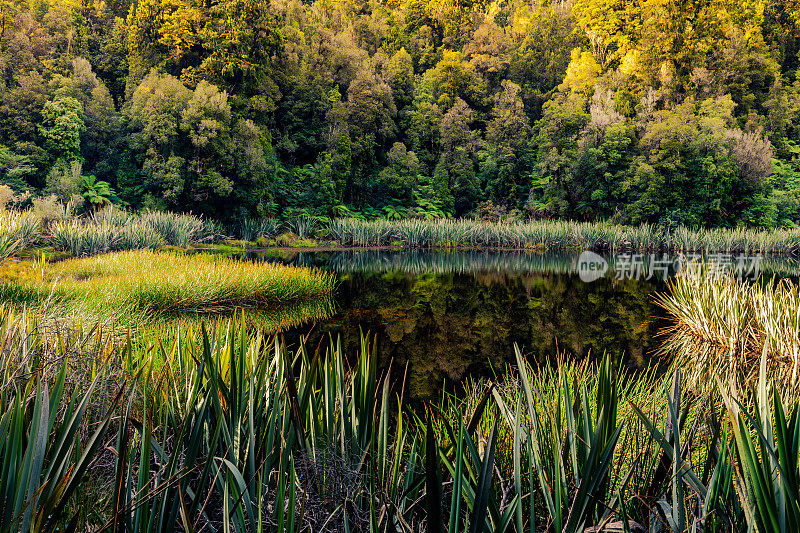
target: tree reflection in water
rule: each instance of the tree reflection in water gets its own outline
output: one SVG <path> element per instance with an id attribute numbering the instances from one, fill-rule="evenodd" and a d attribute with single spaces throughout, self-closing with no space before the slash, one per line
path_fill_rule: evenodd
<path id="1" fill-rule="evenodd" d="M 381 366 L 386 367 L 392 361 L 396 372 L 402 373 L 408 362 L 407 394 L 414 398 L 434 397 L 443 386 L 470 375 L 491 373 L 513 358 L 513 344 L 518 343 L 533 361 L 548 362 L 560 351 L 569 357 L 584 357 L 606 351 L 621 356 L 625 365 L 640 368 L 654 363 L 658 310 L 653 303 L 653 293 L 665 285 L 660 278 L 617 280 L 610 276 L 591 283 L 582 283 L 575 270 L 576 256 L 472 252 L 361 252 L 300 253 L 284 261 L 316 266 L 340 273 L 333 316 L 284 332 L 288 340 L 295 343 L 300 334 L 308 334 L 311 344 L 325 346 L 329 334 L 340 335 L 347 353 L 358 353 L 360 330 L 376 335 Z"/>

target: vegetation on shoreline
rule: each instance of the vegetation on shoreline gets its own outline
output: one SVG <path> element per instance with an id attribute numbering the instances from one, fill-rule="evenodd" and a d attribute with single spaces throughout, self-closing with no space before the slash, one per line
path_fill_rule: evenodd
<path id="1" fill-rule="evenodd" d="M 110 207 L 86 217 L 65 217 L 55 220 L 41 219 L 32 211 L 2 211 L 0 223 L 0 250 L 6 257 L 24 252 L 34 246 L 48 245 L 75 258 L 117 251 L 136 250 L 187 249 L 229 252 L 250 248 L 351 248 L 386 247 L 402 249 L 479 249 L 549 251 L 580 251 L 704 253 L 795 254 L 800 253 L 800 229 L 761 230 L 744 228 L 707 230 L 678 227 L 671 229 L 645 224 L 638 226 L 624 226 L 606 222 L 589 222 L 534 220 L 489 222 L 475 219 L 399 220 L 382 219 L 370 220 L 347 218 L 319 219 L 303 216 L 289 222 L 282 222 L 271 218 L 247 219 L 227 226 L 193 215 L 150 211 L 137 214 Z"/>
<path id="2" fill-rule="evenodd" d="M 384 220 L 366 221 L 354 219 L 333 219 L 327 229 L 329 236 L 342 245 L 357 247 L 393 246 L 416 248 L 448 248 L 452 247 L 510 249 L 528 249 L 544 251 L 581 250 L 696 252 L 732 252 L 771 254 L 787 253 L 792 254 L 800 251 L 800 230 L 795 229 L 764 231 L 743 228 L 735 229 L 694 230 L 682 227 L 669 230 L 646 224 L 636 227 L 622 226 L 604 222 L 590 223 L 567 221 L 542 221 L 490 223 L 472 220 L 406 220 L 394 221 Z"/>
<path id="3" fill-rule="evenodd" d="M 40 222 L 31 212 L 17 212 L 0 210 L 0 263 L 33 243 L 36 239 L 39 232 Z"/>
<path id="4" fill-rule="evenodd" d="M 479 381 L 467 385 L 466 398 L 445 395 L 441 402 L 411 411 L 389 377 L 379 377 L 371 343 L 367 337 L 352 367 L 334 342 L 318 356 L 302 348 L 292 355 L 280 341 L 245 333 L 234 322 L 200 334 L 186 330 L 168 342 L 117 344 L 97 330 L 89 334 L 43 331 L 4 308 L 1 324 L 3 381 L 0 390 L 0 426 L 16 437 L 0 440 L 0 515 L 3 528 L 44 531 L 71 525 L 79 529 L 122 528 L 132 531 L 204 528 L 273 531 L 379 531 L 550 530 L 580 533 L 587 527 L 621 521 L 631 528 L 671 524 L 670 531 L 685 532 L 699 527 L 735 531 L 792 531 L 800 522 L 797 485 L 800 430 L 796 405 L 781 399 L 778 389 L 770 387 L 764 370 L 756 393 L 739 403 L 723 388 L 697 403 L 694 389 L 684 389 L 679 373 L 663 384 L 652 375 L 629 381 L 606 358 L 596 366 L 563 362 L 555 368 L 532 369 L 517 352 L 517 366 L 495 384 Z"/>
<path id="5" fill-rule="evenodd" d="M 138 214 L 134 214 L 123 210 L 109 208 L 97 212 L 87 219 L 69 218 L 53 222 L 47 228 L 47 232 L 42 238 L 59 250 L 68 252 L 75 257 L 90 256 L 109 252 L 146 249 L 157 250 L 166 246 L 185 247 L 202 243 L 211 243 L 218 239 L 219 231 L 210 221 L 191 215 L 151 211 Z"/>
<path id="6" fill-rule="evenodd" d="M 145 249 L 156 250 L 169 246 L 183 248 L 214 242 L 222 236 L 219 228 L 209 220 L 188 214 L 149 211 L 134 213 L 119 209 L 107 208 L 82 217 L 76 216 L 69 206 L 58 205 L 54 212 L 45 213 L 32 209 L 17 211 L 0 208 L 0 259 L 5 259 L 35 247 L 50 246 L 57 251 L 80 257 L 119 251 Z"/>
<path id="7" fill-rule="evenodd" d="M 110 0 L 102 4 L 48 0 L 40 2 L 12 1 L 0 16 L 0 183 L 10 186 L 22 204 L 80 197 L 87 211 L 108 203 L 126 202 L 135 208 L 190 211 L 231 222 L 245 217 L 267 216 L 290 220 L 302 213 L 329 216 L 445 217 L 496 210 L 527 216 L 710 227 L 783 227 L 800 223 L 800 60 L 800 4 L 795 0 L 763 0 L 758 2 L 645 0 L 632 4 L 600 0 L 455 2 L 348 0 L 330 6 L 328 0 L 226 0 L 219 6 L 196 0 Z"/>
<path id="8" fill-rule="evenodd" d="M 606 358 L 533 368 L 519 351 L 509 367 L 495 365 L 516 340 L 545 353 L 566 345 L 583 354 L 607 347 L 644 362 L 654 329 L 652 283 L 607 278 L 590 287 L 577 276 L 525 276 L 505 283 L 506 272 L 483 272 L 476 291 L 460 276 L 381 274 L 391 280 L 372 292 L 354 275 L 348 311 L 318 328 L 346 330 L 321 351 L 305 339 L 295 353 L 262 330 L 329 313 L 336 276 L 311 269 L 257 264 L 221 256 L 245 248 L 387 248 L 426 251 L 600 252 L 624 260 L 680 254 L 763 254 L 791 266 L 800 255 L 800 0 L 490 0 L 486 2 L 391 0 L 0 0 L 0 531 L 273 531 L 598 533 L 602 531 L 795 533 L 800 525 L 800 288 L 788 281 L 744 284 L 725 277 L 679 278 L 657 301 L 675 320 L 665 345 L 676 363 L 671 375 L 627 374 Z M 468 381 L 434 404 L 407 400 L 449 371 L 466 370 L 480 356 L 500 377 Z M 405 342 L 387 357 L 360 331 L 364 323 Z M 379 375 L 378 363 L 401 352 L 409 366 Z M 431 263 L 408 261 L 407 272 L 431 271 Z"/>

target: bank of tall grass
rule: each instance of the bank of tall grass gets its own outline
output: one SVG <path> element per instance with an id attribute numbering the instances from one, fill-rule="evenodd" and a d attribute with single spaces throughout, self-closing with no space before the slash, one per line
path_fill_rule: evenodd
<path id="1" fill-rule="evenodd" d="M 716 376 L 722 379 L 733 379 L 738 383 L 753 382 L 757 375 L 761 358 L 765 358 L 769 372 L 785 390 L 795 396 L 800 396 L 800 296 L 797 283 L 787 279 L 774 279 L 762 282 L 745 281 L 709 269 L 692 269 L 670 281 L 667 292 L 658 296 L 657 303 L 667 312 L 672 324 L 667 331 L 663 351 L 676 360 L 676 364 L 692 369 L 691 376 L 696 381 L 704 381 Z"/>
<path id="2" fill-rule="evenodd" d="M 96 331 L 71 336 L 38 329 L 4 308 L 0 310 L 0 370 L 0 429 L 10 437 L 0 440 L 0 530 L 253 531 L 537 531 L 584 532 L 588 527 L 605 525 L 632 531 L 796 531 L 799 526 L 800 424 L 796 405 L 783 400 L 764 370 L 752 400 L 737 400 L 721 388 L 699 403 L 678 374 L 665 379 L 624 375 L 608 357 L 596 364 L 565 362 L 543 369 L 529 367 L 520 353 L 503 378 L 468 382 L 465 395 L 445 395 L 440 402 L 411 409 L 403 400 L 402 372 L 380 373 L 373 341 L 364 336 L 359 353 L 346 355 L 335 341 L 318 352 L 291 350 L 278 339 L 246 332 L 234 322 L 208 330 L 182 330 L 167 338 L 139 338 L 119 345 Z M 99 362 L 79 375 L 68 363 L 77 358 Z"/>
<path id="3" fill-rule="evenodd" d="M 167 245 L 185 247 L 195 244 L 213 242 L 219 235 L 214 224 L 206 220 L 192 215 L 157 212 L 147 212 L 135 214 L 119 210 L 107 209 L 97 213 L 88 219 L 70 219 L 56 222 L 48 228 L 47 241 L 57 249 L 67 252 L 76 257 L 89 256 L 118 251 L 147 249 L 157 250 Z"/>
<path id="4" fill-rule="evenodd" d="M 313 269 L 239 261 L 218 255 L 138 250 L 65 260 L 52 264 L 36 262 L 29 263 L 27 269 L 10 282 L 0 284 L 0 292 L 4 299 L 19 303 L 38 304 L 45 302 L 91 316 L 105 316 L 113 318 L 140 317 L 150 320 L 183 313 L 220 313 L 243 309 L 264 310 L 297 303 L 327 300 L 331 296 L 335 282 L 333 276 Z"/>
<path id="5" fill-rule="evenodd" d="M 428 250 L 424 249 L 403 250 L 383 249 L 348 249 L 326 252 L 326 268 L 338 273 L 399 271 L 414 274 L 432 273 L 441 274 L 447 273 L 504 272 L 578 275 L 580 271 L 580 254 L 576 252 L 539 252 L 532 250 L 495 250 L 461 249 Z M 683 268 L 693 268 L 700 258 L 662 253 L 651 253 L 635 258 L 628 254 L 610 254 L 606 256 L 609 277 L 624 272 L 631 277 L 666 279 Z M 800 277 L 800 257 L 785 255 L 772 255 L 760 258 L 756 264 L 756 257 L 739 263 L 738 258 L 730 258 L 726 264 L 723 257 L 716 258 L 718 267 L 734 272 L 757 274 L 756 270 L 781 276 Z M 314 251 L 287 255 L 286 260 L 295 264 L 313 263 Z"/>
<path id="6" fill-rule="evenodd" d="M 556 251 L 563 250 L 576 250 L 700 252 L 755 253 L 767 254 L 800 252 L 800 229 L 761 230 L 744 228 L 730 229 L 696 230 L 680 227 L 668 230 L 645 224 L 635 227 L 622 226 L 603 222 L 543 221 L 490 223 L 472 220 L 383 220 L 333 219 L 327 228 L 328 236 L 344 246 L 361 247 L 378 247 L 395 245 L 416 248 L 464 247 L 469 248 L 529 249 Z"/>
<path id="7" fill-rule="evenodd" d="M 305 239 L 316 239 L 347 247 L 402 247 L 415 249 L 456 248 L 556 251 L 592 250 L 602 251 L 669 252 L 707 252 L 765 254 L 800 254 L 800 229 L 761 230 L 748 228 L 696 230 L 681 227 L 666 229 L 646 224 L 635 227 L 617 225 L 605 222 L 539 221 L 493 223 L 469 219 L 450 220 L 446 219 L 425 220 L 419 219 L 388 220 L 332 219 L 303 216 L 287 221 L 269 218 L 245 219 L 225 230 L 221 224 L 189 214 L 150 211 L 134 213 L 114 208 L 108 208 L 82 217 L 67 216 L 53 220 L 41 220 L 31 212 L 3 212 L 0 218 L 0 258 L 32 245 L 48 245 L 77 257 L 137 249 L 157 249 L 167 246 L 190 247 L 214 242 L 233 236 L 248 241 L 274 240 L 278 243 L 283 232 Z"/>

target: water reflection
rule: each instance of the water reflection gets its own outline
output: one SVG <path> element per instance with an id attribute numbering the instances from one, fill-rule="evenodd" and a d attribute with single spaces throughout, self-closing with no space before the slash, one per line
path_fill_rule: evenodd
<path id="1" fill-rule="evenodd" d="M 328 318 L 334 314 L 336 307 L 334 300 L 330 298 L 322 298 L 317 300 L 297 302 L 262 308 L 252 308 L 244 310 L 234 310 L 227 312 L 202 313 L 184 312 L 161 316 L 147 324 L 149 329 L 159 328 L 170 329 L 191 326 L 199 329 L 201 324 L 234 319 L 243 321 L 244 325 L 249 328 L 255 328 L 271 332 L 282 332 L 290 329 L 317 322 Z"/>
<path id="2" fill-rule="evenodd" d="M 336 272 L 383 272 L 397 270 L 413 273 L 435 272 L 440 273 L 448 272 L 467 273 L 479 271 L 492 271 L 534 273 L 578 274 L 580 252 L 537 253 L 530 251 L 501 251 L 453 250 L 449 251 L 405 250 L 374 250 L 305 251 L 295 252 L 282 250 L 256 251 L 240 256 L 261 261 L 274 261 L 301 266 L 320 266 Z M 800 257 L 787 255 L 705 254 L 681 254 L 649 253 L 641 254 L 620 253 L 603 255 L 602 259 L 609 265 L 609 275 L 613 277 L 621 273 L 630 278 L 634 269 L 636 277 L 664 279 L 675 274 L 677 270 L 676 265 L 702 261 L 728 265 L 732 268 L 742 267 L 747 268 L 756 262 L 762 272 L 783 277 L 798 277 L 800 273 Z"/>
<path id="3" fill-rule="evenodd" d="M 578 274 L 580 254 L 574 253 L 539 253 L 519 251 L 435 251 L 413 250 L 394 251 L 386 250 L 349 250 L 328 252 L 288 252 L 281 256 L 273 254 L 254 252 L 246 256 L 252 259 L 279 262 L 301 266 L 317 266 L 339 273 L 366 272 L 384 272 L 399 271 L 413 274 L 432 273 L 462 273 L 485 272 L 563 274 Z M 656 277 L 662 279 L 675 272 L 675 267 L 664 270 L 663 263 L 675 264 L 676 256 L 657 254 L 647 254 L 635 257 L 635 264 L 641 277 L 648 278 Z M 628 269 L 633 257 L 629 253 L 603 257 L 611 274 Z"/>

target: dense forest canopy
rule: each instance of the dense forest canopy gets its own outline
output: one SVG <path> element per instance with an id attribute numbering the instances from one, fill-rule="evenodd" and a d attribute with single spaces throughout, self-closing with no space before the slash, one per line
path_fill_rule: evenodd
<path id="1" fill-rule="evenodd" d="M 87 198 L 92 206 L 121 201 L 135 208 L 183 210 L 217 217 L 321 215 L 456 216 L 480 213 L 693 226 L 788 225 L 800 224 L 800 0 L 133 0 L 0 0 L 0 181 L 15 190 L 14 200 Z"/>

